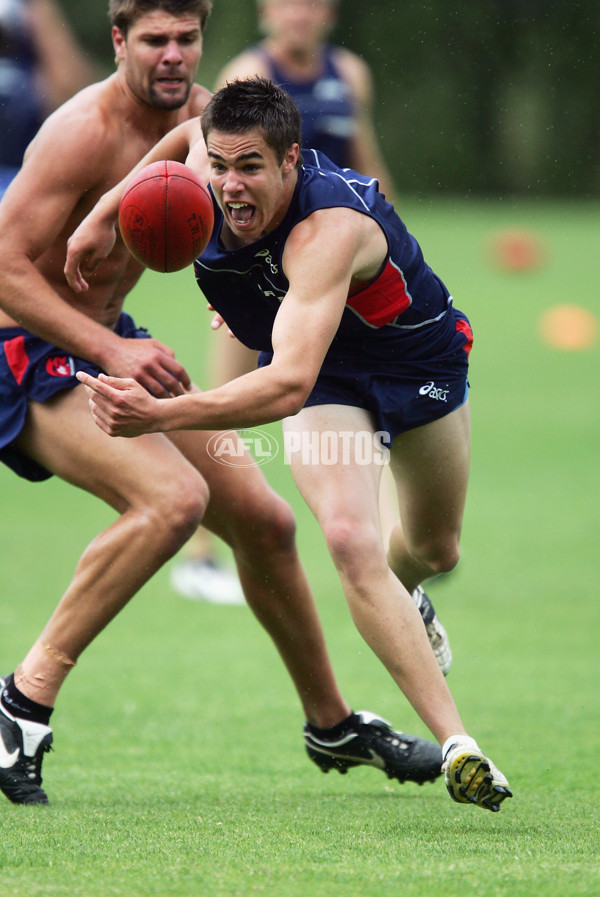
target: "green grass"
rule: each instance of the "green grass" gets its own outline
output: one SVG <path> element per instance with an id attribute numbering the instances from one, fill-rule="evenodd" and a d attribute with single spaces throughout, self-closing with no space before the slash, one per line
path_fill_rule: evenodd
<path id="1" fill-rule="evenodd" d="M 463 560 L 454 574 L 431 585 L 432 596 L 451 636 L 456 661 L 449 682 L 468 726 L 509 777 L 516 796 L 496 815 L 451 803 L 441 781 L 422 788 L 392 784 L 374 770 L 359 769 L 346 776 L 324 776 L 303 757 L 300 704 L 273 648 L 246 608 L 190 603 L 172 594 L 164 568 L 88 650 L 61 694 L 54 719 L 56 751 L 45 759 L 45 782 L 52 804 L 44 809 L 0 805 L 0 897 L 179 897 L 399 895 L 406 897 L 596 897 L 600 892 L 597 810 L 600 794 L 596 764 L 599 752 L 597 639 L 600 352 L 559 352 L 543 344 L 536 333 L 539 314 L 550 305 L 575 301 L 599 315 L 597 288 L 598 215 L 591 205 L 401 202 L 402 214 L 473 323 L 476 339 L 472 355 L 473 469 L 463 537 Z M 57 481 L 32 486 L 1 469 L 0 559 L 4 597 L 0 635 L 1 673 L 13 668 L 34 640 L 69 580 L 77 558 L 89 540 L 113 518 L 109 509 Z M 293 502 L 299 522 L 299 545 L 317 596 L 339 682 L 352 704 L 381 712 L 398 726 L 425 735 L 424 727 L 355 632 L 317 526 L 297 497 L 288 470 L 277 459 L 264 469 L 271 482 Z M 138 320 L 171 345 L 201 383 L 209 316 L 188 272 L 173 276 L 145 275 L 129 305 Z M 517 273 L 495 269 L 487 257 L 488 238 L 503 227 L 534 228 L 546 241 L 547 260 L 539 270 Z"/>

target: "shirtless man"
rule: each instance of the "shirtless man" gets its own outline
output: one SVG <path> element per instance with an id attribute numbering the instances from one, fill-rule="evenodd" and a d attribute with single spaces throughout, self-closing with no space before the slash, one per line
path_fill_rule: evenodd
<path id="1" fill-rule="evenodd" d="M 86 394 L 75 377 L 79 371 L 134 378 L 156 397 L 179 396 L 195 388 L 171 349 L 138 328 L 121 307 L 143 270 L 119 241 L 96 275 L 83 300 L 69 289 L 62 274 L 68 236 L 106 190 L 114 185 L 164 135 L 185 120 L 199 136 L 198 116 L 211 94 L 194 83 L 212 0 L 111 0 L 112 35 L 117 65 L 117 73 L 77 94 L 44 123 L 0 206 L 0 248 L 4 261 L 0 274 L 0 459 L 27 480 L 42 480 L 53 474 L 107 502 L 120 516 L 91 542 L 80 559 L 71 582 L 40 636 L 14 673 L 4 678 L 0 698 L 0 788 L 13 803 L 48 803 L 41 779 L 42 760 L 52 741 L 50 717 L 58 692 L 80 654 L 141 587 L 186 542 L 201 520 L 232 547 L 246 600 L 273 639 L 296 686 L 306 717 L 307 750 L 320 766 L 376 765 L 399 779 L 429 780 L 440 774 L 441 752 L 433 743 L 396 733 L 372 714 L 353 714 L 336 686 L 314 603 L 296 552 L 293 515 L 285 502 L 268 488 L 258 468 L 243 457 L 238 469 L 213 463 L 205 450 L 210 433 L 186 432 L 146 436 L 133 440 L 112 440 L 91 422 Z M 339 738 L 352 759 L 340 758 Z"/>

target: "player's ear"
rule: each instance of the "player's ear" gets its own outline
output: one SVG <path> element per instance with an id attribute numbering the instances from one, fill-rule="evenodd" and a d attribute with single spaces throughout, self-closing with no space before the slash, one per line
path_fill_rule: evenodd
<path id="1" fill-rule="evenodd" d="M 116 26 L 112 26 L 112 41 L 115 53 L 115 64 L 118 65 L 124 58 L 126 43 L 126 35 Z"/>
<path id="2" fill-rule="evenodd" d="M 293 143 L 286 152 L 282 166 L 284 174 L 288 174 L 296 168 L 300 151 L 300 147 L 297 143 Z"/>

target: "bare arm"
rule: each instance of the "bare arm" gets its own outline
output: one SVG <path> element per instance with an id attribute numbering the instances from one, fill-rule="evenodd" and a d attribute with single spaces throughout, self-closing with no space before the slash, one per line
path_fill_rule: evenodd
<path id="1" fill-rule="evenodd" d="M 78 112 L 58 113 L 47 121 L 30 147 L 26 163 L 9 187 L 0 206 L 0 251 L 4 260 L 0 270 L 0 307 L 4 312 L 2 319 L 7 326 L 13 321 L 69 353 L 85 358 L 112 373 L 123 376 L 133 376 L 158 395 L 182 392 L 191 384 L 187 373 L 175 359 L 172 350 L 155 340 L 121 339 L 110 327 L 119 311 L 105 311 L 107 301 L 95 294 L 93 312 L 66 299 L 67 288 L 60 276 L 60 260 L 64 252 L 64 234 L 87 192 L 99 188 L 98 180 L 107 150 L 105 142 L 106 129 L 96 115 Z M 115 292 L 121 280 L 126 277 L 125 263 L 119 255 L 109 265 L 105 288 L 109 295 Z"/>
<path id="2" fill-rule="evenodd" d="M 224 86 L 227 82 L 236 79 L 241 79 L 250 78 L 255 76 L 264 77 L 269 77 L 269 70 L 262 56 L 254 50 L 250 49 L 241 53 L 230 61 L 221 71 L 217 76 L 215 83 L 215 91 Z"/>
<path id="3" fill-rule="evenodd" d="M 46 122 L 29 149 L 26 163 L 8 189 L 0 206 L 0 252 L 4 261 L 0 269 L 0 304 L 3 310 L 22 326 L 67 350 L 90 356 L 94 346 L 100 342 L 102 326 L 63 301 L 34 263 L 55 244 L 87 187 L 95 186 L 96 174 L 91 182 L 89 166 L 97 167 L 100 161 L 97 157 L 95 147 L 100 139 L 99 128 L 89 127 L 89 140 L 74 141 L 60 135 L 73 122 L 73 118 L 59 117 Z"/>
<path id="4" fill-rule="evenodd" d="M 377 273 L 386 249 L 385 239 L 377 225 L 365 216 L 347 209 L 329 209 L 317 212 L 297 226 L 289 237 L 284 256 L 284 265 L 290 286 L 277 315 L 272 336 L 274 355 L 270 365 L 247 374 L 211 391 L 178 397 L 166 402 L 152 399 L 132 381 L 104 378 L 99 382 L 83 374 L 78 376 L 86 385 L 92 401 L 92 414 L 97 424 L 110 435 L 134 436 L 146 432 L 186 429 L 225 429 L 259 425 L 295 414 L 302 408 L 316 380 L 326 353 L 339 325 L 353 275 L 370 277 Z M 331 245 L 337 246 L 335 257 L 331 253 Z"/>
<path id="5" fill-rule="evenodd" d="M 351 148 L 351 167 L 363 174 L 376 177 L 379 181 L 381 191 L 390 203 L 394 201 L 395 189 L 391 175 L 383 157 L 375 129 L 373 118 L 374 92 L 372 73 L 366 63 L 359 57 L 342 48 L 336 48 L 336 61 L 343 76 L 351 88 L 356 108 L 356 128 Z"/>
<path id="6" fill-rule="evenodd" d="M 40 75 L 42 79 L 42 88 L 47 95 L 48 111 L 52 111 L 78 91 L 92 82 L 99 73 L 86 56 L 77 39 L 73 30 L 56 3 L 51 0 L 30 0 L 27 9 L 29 22 L 40 63 Z"/>
<path id="7" fill-rule="evenodd" d="M 89 286 L 88 279 L 94 272 L 100 262 L 108 256 L 115 243 L 119 204 L 126 186 L 134 175 L 148 164 L 166 159 L 187 163 L 206 183 L 208 179 L 208 161 L 198 119 L 193 119 L 179 125 L 164 136 L 117 185 L 102 196 L 94 208 L 83 220 L 68 240 L 66 261 L 64 271 L 67 281 L 75 293 L 87 292 Z"/>

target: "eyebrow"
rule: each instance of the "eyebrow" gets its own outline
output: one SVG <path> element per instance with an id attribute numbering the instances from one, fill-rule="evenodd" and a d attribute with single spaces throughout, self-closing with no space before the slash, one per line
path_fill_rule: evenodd
<path id="1" fill-rule="evenodd" d="M 197 26 L 177 33 L 176 34 L 166 33 L 161 30 L 155 31 L 149 30 L 145 32 L 140 32 L 139 37 L 141 39 L 158 39 L 162 38 L 166 40 L 170 40 L 172 36 L 176 40 L 189 37 L 195 37 L 201 34 L 201 30 Z"/>
<path id="2" fill-rule="evenodd" d="M 236 157 L 235 162 L 241 162 L 250 160 L 255 159 L 263 159 L 263 156 L 258 151 L 253 151 Z M 216 160 L 225 161 L 223 157 L 219 154 L 212 151 L 208 150 L 208 154 L 209 158 Z"/>

